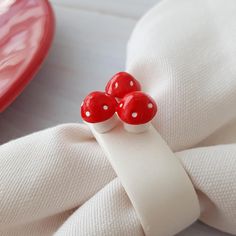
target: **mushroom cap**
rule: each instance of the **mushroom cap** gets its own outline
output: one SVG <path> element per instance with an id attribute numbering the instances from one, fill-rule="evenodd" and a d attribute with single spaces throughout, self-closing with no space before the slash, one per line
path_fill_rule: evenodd
<path id="1" fill-rule="evenodd" d="M 143 124 L 147 123 L 153 119 L 157 112 L 157 106 L 155 101 L 148 95 L 140 91 L 136 91 L 128 94 L 119 102 L 119 104 L 117 108 L 117 113 L 121 120 L 128 124 L 136 125 Z"/>
<path id="2" fill-rule="evenodd" d="M 107 84 L 105 89 L 106 93 L 111 95 L 117 98 L 122 98 L 127 94 L 131 92 L 138 91 L 142 90 L 141 89 L 141 85 L 140 84 L 133 76 L 126 72 L 120 72 L 116 74 L 112 77 L 112 78 Z"/>
<path id="3" fill-rule="evenodd" d="M 87 95 L 87 96 L 82 103 L 81 108 L 81 115 L 83 119 L 84 120 L 89 123 L 96 123 L 105 121 L 112 117 L 116 111 L 116 109 L 117 103 L 115 98 L 103 92 L 97 91 L 95 91 L 91 93 Z"/>

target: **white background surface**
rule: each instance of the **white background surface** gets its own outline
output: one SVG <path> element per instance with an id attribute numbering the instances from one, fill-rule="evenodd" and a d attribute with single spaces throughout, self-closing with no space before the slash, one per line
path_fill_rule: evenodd
<path id="1" fill-rule="evenodd" d="M 80 104 L 84 96 L 92 90 L 99 90 L 103 88 L 107 80 L 115 73 L 124 69 L 125 63 L 126 43 L 134 26 L 137 21 L 145 11 L 155 4 L 159 0 L 98 0 L 94 1 L 90 0 L 52 0 L 56 15 L 57 25 L 56 35 L 54 41 L 53 46 L 48 57 L 41 70 L 35 78 L 22 94 L 4 113 L 0 114 L 0 143 L 2 143 L 38 130 L 63 123 L 80 121 Z M 197 223 L 181 234 L 181 236 L 189 236 L 226 235 L 199 223 Z"/>

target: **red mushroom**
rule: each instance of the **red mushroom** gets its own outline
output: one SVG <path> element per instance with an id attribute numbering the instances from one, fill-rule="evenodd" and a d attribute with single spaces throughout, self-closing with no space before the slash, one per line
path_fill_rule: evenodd
<path id="1" fill-rule="evenodd" d="M 151 120 L 153 119 L 157 112 L 157 106 L 154 100 L 148 95 L 140 91 L 136 91 L 128 94 L 120 101 L 118 106 L 117 109 L 117 113 L 120 118 L 124 123 L 124 126 L 127 131 L 137 133 L 146 131 L 149 126 Z"/>
<path id="2" fill-rule="evenodd" d="M 112 78 L 107 84 L 105 89 L 106 93 L 111 95 L 119 99 L 124 97 L 127 94 L 131 92 L 138 91 L 142 90 L 141 89 L 141 85 L 140 84 L 133 76 L 126 72 L 120 72 L 116 74 L 112 77 Z"/>
<path id="3" fill-rule="evenodd" d="M 117 103 L 115 98 L 103 92 L 96 91 L 91 93 L 84 99 L 84 100 L 81 105 L 81 115 L 84 121 L 88 123 L 92 123 L 97 132 L 102 133 L 106 132 L 110 130 L 117 124 L 117 120 L 116 111 Z"/>

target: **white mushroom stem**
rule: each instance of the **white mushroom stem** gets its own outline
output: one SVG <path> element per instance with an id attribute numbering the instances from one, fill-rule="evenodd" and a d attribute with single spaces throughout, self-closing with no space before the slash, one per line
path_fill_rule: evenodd
<path id="1" fill-rule="evenodd" d="M 89 123 L 85 122 L 90 126 L 94 126 L 92 127 L 99 133 L 105 133 L 111 130 L 117 125 L 119 121 L 117 117 L 116 112 L 112 117 L 105 121 L 96 123 Z"/>
<path id="2" fill-rule="evenodd" d="M 146 122 L 148 123 L 137 125 L 136 125 L 124 123 L 124 126 L 125 130 L 131 133 L 142 133 L 146 131 L 147 131 L 150 126 L 150 122 Z"/>

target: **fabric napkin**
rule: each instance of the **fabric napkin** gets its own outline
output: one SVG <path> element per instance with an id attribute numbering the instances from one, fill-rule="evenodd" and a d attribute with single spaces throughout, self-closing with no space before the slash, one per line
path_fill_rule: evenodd
<path id="1" fill-rule="evenodd" d="M 144 90 L 154 97 L 159 107 L 159 113 L 153 123 L 180 160 L 196 188 L 202 208 L 201 221 L 220 230 L 236 235 L 236 70 L 236 0 L 165 0 L 148 12 L 138 23 L 128 44 L 127 69 L 142 83 Z M 24 236 L 40 235 L 123 236 L 143 236 L 144 234 L 138 218 L 122 186 L 104 154 L 87 127 L 81 124 L 65 124 L 27 136 L 0 146 L 0 236 L 20 235 Z"/>

